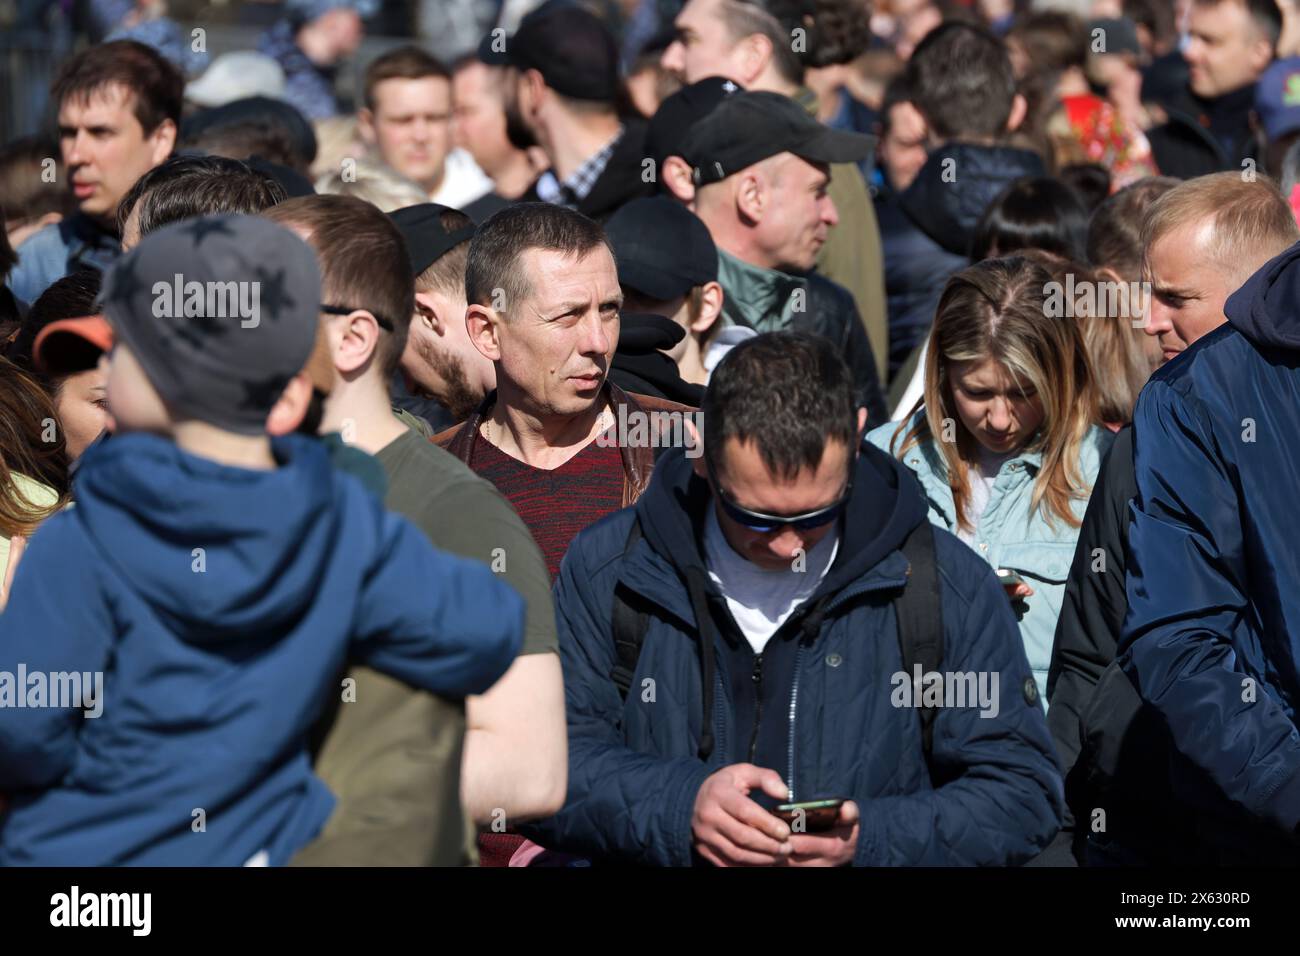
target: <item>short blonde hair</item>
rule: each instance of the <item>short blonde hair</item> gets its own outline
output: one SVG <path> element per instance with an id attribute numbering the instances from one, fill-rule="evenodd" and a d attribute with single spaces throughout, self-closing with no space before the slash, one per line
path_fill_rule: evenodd
<path id="1" fill-rule="evenodd" d="M 1143 268 L 1147 274 L 1146 259 L 1157 242 L 1176 228 L 1205 221 L 1212 222 L 1212 235 L 1204 250 L 1208 260 L 1235 289 L 1266 262 L 1300 240 L 1300 232 L 1291 209 L 1272 180 L 1263 176 L 1244 182 L 1241 172 L 1229 171 L 1199 177 L 1183 182 L 1154 201 L 1147 211 L 1142 230 Z"/>
<path id="2" fill-rule="evenodd" d="M 429 197 L 419 185 L 401 175 L 385 165 L 371 160 L 358 159 L 354 166 L 333 172 L 319 178 L 314 184 L 318 194 L 339 195 L 355 197 L 370 203 L 385 213 L 410 206 L 429 202 Z"/>

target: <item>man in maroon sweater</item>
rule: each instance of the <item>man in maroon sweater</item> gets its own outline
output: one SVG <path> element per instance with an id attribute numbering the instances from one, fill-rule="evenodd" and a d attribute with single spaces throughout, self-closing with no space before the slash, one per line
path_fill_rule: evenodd
<path id="1" fill-rule="evenodd" d="M 465 422 L 433 438 L 491 483 L 511 502 L 539 545 L 553 580 L 571 540 L 586 526 L 634 502 L 648 484 L 656 450 L 675 440 L 692 441 L 684 421 L 691 409 L 660 399 L 628 394 L 606 379 L 619 339 L 622 294 L 612 251 L 600 226 L 581 214 L 552 204 L 524 203 L 500 211 L 480 226 L 470 244 L 466 270 L 467 328 L 474 346 L 495 365 L 497 387 Z M 505 865 L 523 840 L 512 833 L 480 835 L 480 858 L 484 866 Z"/>

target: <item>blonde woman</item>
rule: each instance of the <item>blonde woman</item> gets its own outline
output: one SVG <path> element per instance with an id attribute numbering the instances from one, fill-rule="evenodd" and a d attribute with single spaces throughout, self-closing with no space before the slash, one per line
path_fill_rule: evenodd
<path id="1" fill-rule="evenodd" d="M 876 428 L 866 440 L 895 455 L 915 473 L 928 500 L 930 521 L 957 535 L 1004 575 L 1008 595 L 1019 622 L 1038 697 L 1046 704 L 1046 685 L 1055 628 L 1087 498 L 1112 434 L 1096 425 L 1097 398 L 1078 323 L 1051 315 L 1046 301 L 1052 276 L 1042 265 L 1020 256 L 980 262 L 950 278 L 942 294 L 927 347 L 923 401 L 905 421 Z"/>

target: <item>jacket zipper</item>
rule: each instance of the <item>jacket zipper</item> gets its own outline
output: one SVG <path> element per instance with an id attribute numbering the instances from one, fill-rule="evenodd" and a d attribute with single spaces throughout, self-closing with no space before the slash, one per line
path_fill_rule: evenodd
<path id="1" fill-rule="evenodd" d="M 763 708 L 762 685 L 762 675 L 763 653 L 758 653 L 754 657 L 751 679 L 754 685 L 756 698 L 755 714 L 749 750 L 749 762 L 754 762 L 756 755 L 756 749 Z"/>
<path id="2" fill-rule="evenodd" d="M 788 762 L 787 785 L 789 793 L 788 802 L 795 803 L 795 771 L 796 719 L 799 684 L 801 669 L 801 659 L 803 655 L 804 645 L 802 641 L 797 645 L 788 721 Z"/>

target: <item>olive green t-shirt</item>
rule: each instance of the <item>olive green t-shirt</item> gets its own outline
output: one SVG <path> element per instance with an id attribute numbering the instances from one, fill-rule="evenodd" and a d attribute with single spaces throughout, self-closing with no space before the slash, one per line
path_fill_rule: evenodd
<path id="1" fill-rule="evenodd" d="M 517 591 L 526 602 L 526 626 L 521 654 L 559 652 L 549 573 L 542 554 L 522 520 L 498 490 L 449 453 L 410 430 L 379 451 L 376 456 L 387 474 L 389 487 L 384 507 L 404 516 L 422 530 L 437 548 L 485 563 Z"/>

